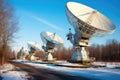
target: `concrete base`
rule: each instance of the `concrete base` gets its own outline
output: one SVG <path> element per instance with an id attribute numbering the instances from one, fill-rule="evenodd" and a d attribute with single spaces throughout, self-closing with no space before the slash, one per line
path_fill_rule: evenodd
<path id="1" fill-rule="evenodd" d="M 67 60 L 68 62 L 73 63 L 84 64 L 82 65 L 87 64 L 91 64 L 93 61 L 88 60 L 88 61 L 76 60 Z"/>
<path id="2" fill-rule="evenodd" d="M 73 62 L 73 65 L 69 64 L 71 65 L 67 64 L 69 65 L 60 64 L 56 64 L 56 66 L 68 67 L 73 68 L 92 68 L 90 67 L 94 68 L 103 67 L 105 66 L 95 65 L 90 63 L 88 64 L 81 64 L 75 65 Z"/>
<path id="3" fill-rule="evenodd" d="M 45 62 L 47 64 L 51 64 L 52 62 L 52 64 L 56 63 L 56 60 L 43 60 L 43 62 Z"/>

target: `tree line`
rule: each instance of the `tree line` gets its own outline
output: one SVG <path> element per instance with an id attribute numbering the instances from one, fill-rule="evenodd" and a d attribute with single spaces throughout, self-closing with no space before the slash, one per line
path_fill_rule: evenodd
<path id="1" fill-rule="evenodd" d="M 115 61 L 120 61 L 120 42 L 118 42 L 118 41 L 114 39 L 109 39 L 111 40 L 107 40 L 106 44 L 103 45 L 93 44 L 90 46 L 85 48 L 89 51 L 89 57 L 94 57 L 95 59 L 95 61 L 113 61 L 117 62 Z M 69 60 L 71 56 L 74 49 L 72 48 L 58 47 L 58 49 L 57 47 L 52 55 L 58 60 Z M 40 60 L 43 60 L 46 54 L 47 56 L 47 53 L 41 51 L 37 51 L 35 54 L 36 57 L 39 57 Z M 17 55 L 20 56 L 20 53 Z"/>
<path id="2" fill-rule="evenodd" d="M 14 9 L 8 2 L 4 0 L 0 0 L 0 65 L 4 65 L 2 64 L 6 63 L 9 58 L 10 53 L 12 52 L 11 49 L 10 45 L 12 42 L 14 38 L 16 31 L 17 33 L 18 27 L 17 26 L 18 22 L 14 14 Z"/>
<path id="3" fill-rule="evenodd" d="M 95 57 L 96 61 L 120 61 L 120 42 L 118 42 L 118 41 L 114 39 L 109 39 L 111 40 L 107 40 L 106 44 L 102 45 L 94 44 L 89 47 L 88 48 L 89 52 L 89 56 L 91 57 Z"/>

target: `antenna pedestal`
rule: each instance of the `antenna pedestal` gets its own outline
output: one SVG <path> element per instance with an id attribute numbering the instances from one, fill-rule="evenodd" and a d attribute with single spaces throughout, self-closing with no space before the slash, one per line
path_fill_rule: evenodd
<path id="1" fill-rule="evenodd" d="M 54 59 L 51 53 L 47 53 L 49 54 L 45 57 L 45 60 L 50 61 L 54 60 Z"/>
<path id="2" fill-rule="evenodd" d="M 89 54 L 89 52 L 85 50 L 85 47 L 87 47 L 89 43 L 89 38 L 86 38 L 82 36 L 82 33 L 76 31 L 75 35 L 74 33 L 73 35 L 70 30 L 72 29 L 69 29 L 69 33 L 67 35 L 68 40 L 73 44 L 74 48 L 74 50 L 70 60 L 68 61 L 78 63 L 83 62 L 81 63 L 85 62 L 89 62 L 88 52 Z"/>
<path id="3" fill-rule="evenodd" d="M 30 61 L 36 61 L 35 56 L 33 55 L 30 56 Z"/>
<path id="4" fill-rule="evenodd" d="M 70 60 L 68 61 L 72 62 L 76 62 L 75 63 L 79 62 L 83 63 L 84 62 L 89 62 L 88 53 L 85 49 L 85 47 L 81 47 L 79 48 L 75 48 L 75 49 L 72 55 Z"/>
<path id="5" fill-rule="evenodd" d="M 53 44 L 49 45 L 47 44 L 45 48 L 44 46 L 44 50 L 48 53 L 47 54 L 45 57 L 45 61 L 53 61 L 54 59 L 52 54 L 54 51 L 54 45 Z M 50 44 L 50 43 L 49 42 L 49 44 Z"/>
<path id="6" fill-rule="evenodd" d="M 21 51 L 20 49 L 21 56 L 20 57 L 22 60 L 26 60 L 26 58 L 29 54 L 28 50 L 22 47 Z"/>

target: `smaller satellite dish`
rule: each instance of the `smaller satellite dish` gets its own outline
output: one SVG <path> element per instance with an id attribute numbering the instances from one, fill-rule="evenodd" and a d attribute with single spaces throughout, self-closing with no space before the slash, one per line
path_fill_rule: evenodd
<path id="1" fill-rule="evenodd" d="M 56 33 L 46 32 L 41 32 L 41 34 L 40 35 L 42 40 L 45 44 L 45 46 L 43 46 L 44 51 L 48 53 L 48 54 L 45 58 L 45 60 L 51 61 L 55 60 L 54 59 L 51 53 L 55 52 L 54 51 L 54 47 L 62 45 L 64 42 Z"/>
<path id="2" fill-rule="evenodd" d="M 55 33 L 47 32 L 41 32 L 41 38 L 44 43 L 47 44 L 48 41 L 56 45 L 61 45 L 65 42 Z"/>
<path id="3" fill-rule="evenodd" d="M 21 57 L 20 55 L 21 59 L 25 60 L 27 58 L 25 57 L 29 55 L 28 49 L 23 47 L 22 47 L 20 51 L 21 55 Z"/>
<path id="4" fill-rule="evenodd" d="M 28 41 L 27 45 L 28 43 L 28 46 L 29 49 L 39 50 L 43 51 L 42 47 L 37 43 L 36 42 Z"/>

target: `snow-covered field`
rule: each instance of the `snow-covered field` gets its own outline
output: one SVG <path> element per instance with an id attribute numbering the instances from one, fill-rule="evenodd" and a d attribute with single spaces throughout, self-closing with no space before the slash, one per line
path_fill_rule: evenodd
<path id="1" fill-rule="evenodd" d="M 19 71 L 14 68 L 16 67 L 10 64 L 6 64 L 2 66 L 0 66 L 0 75 L 2 78 L 2 80 L 29 80 L 27 78 L 31 77 L 30 76 L 29 77 L 27 73 L 23 71 Z"/>
<path id="2" fill-rule="evenodd" d="M 109 68 L 120 68 L 120 62 L 95 62 L 92 64 L 98 65 L 105 66 Z"/>
<path id="3" fill-rule="evenodd" d="M 120 80 L 120 63 L 111 62 L 105 63 L 107 62 L 94 62 L 94 64 L 99 65 L 105 66 L 107 67 L 92 68 L 93 67 L 89 68 L 74 68 L 68 67 L 56 66 L 53 64 L 40 64 L 44 62 L 40 61 L 38 62 L 34 62 L 24 61 L 26 62 L 19 60 L 15 60 L 15 62 L 19 62 L 23 64 L 26 64 L 37 67 L 37 68 L 41 68 L 43 69 L 55 71 L 67 74 L 74 76 L 82 76 L 87 78 L 91 78 L 92 80 L 96 79 L 101 80 Z M 25 72 L 21 71 L 17 72 L 19 71 L 10 71 L 13 69 L 13 65 L 8 64 L 10 65 L 5 65 L 4 67 L 0 67 L 1 73 L 2 73 L 1 75 L 3 78 L 3 80 L 27 80 L 26 76 L 27 76 L 29 75 Z M 57 63 L 63 65 L 77 66 L 80 64 L 75 64 L 64 61 L 57 61 Z M 4 69 L 8 71 L 9 72 L 5 72 L 4 74 Z"/>
<path id="4" fill-rule="evenodd" d="M 21 63 L 26 64 L 34 66 L 38 68 L 43 68 L 43 69 L 56 71 L 67 74 L 74 76 L 81 76 L 94 79 L 105 80 L 120 80 L 120 69 L 114 68 L 116 67 L 120 67 L 120 63 L 110 63 L 96 62 L 94 64 L 104 65 L 107 67 L 92 68 L 72 68 L 68 67 L 54 66 L 54 64 L 41 64 L 41 62 L 39 63 L 38 61 L 37 63 L 33 62 L 23 62 Z M 77 64 L 69 63 L 65 61 L 60 61 L 57 63 L 65 65 L 79 65 Z"/>

